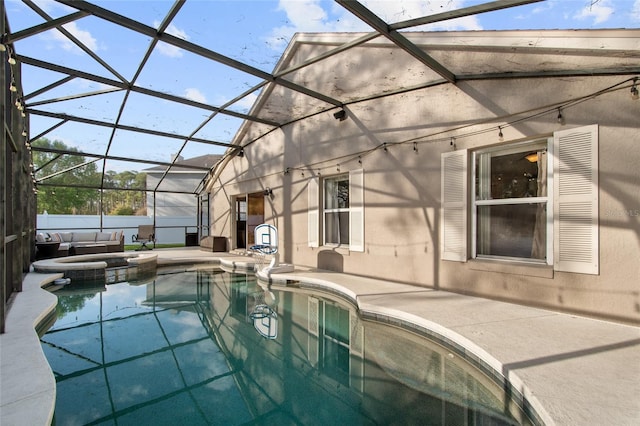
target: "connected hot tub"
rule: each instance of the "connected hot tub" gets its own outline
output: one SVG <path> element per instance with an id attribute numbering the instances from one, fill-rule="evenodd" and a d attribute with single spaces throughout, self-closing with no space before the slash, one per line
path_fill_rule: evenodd
<path id="1" fill-rule="evenodd" d="M 156 274 L 157 264 L 157 254 L 151 253 L 133 253 L 124 252 L 120 253 L 107 253 L 80 255 L 48 259 L 37 261 L 32 264 L 34 271 L 41 273 L 63 273 L 65 278 L 75 281 L 94 281 L 110 283 L 126 280 L 134 280 L 139 277 L 144 277 Z"/>

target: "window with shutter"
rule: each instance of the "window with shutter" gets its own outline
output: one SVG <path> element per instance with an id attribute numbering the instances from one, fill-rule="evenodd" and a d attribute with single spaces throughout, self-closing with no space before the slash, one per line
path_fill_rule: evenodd
<path id="1" fill-rule="evenodd" d="M 441 160 L 441 256 L 442 260 L 467 261 L 467 240 L 472 241 L 472 258 L 522 260 L 553 265 L 556 271 L 591 274 L 599 274 L 599 243 L 598 126 L 592 125 L 555 132 L 552 139 L 541 139 L 502 145 L 473 151 L 473 163 L 469 167 L 467 151 L 456 151 L 443 154 Z M 467 171 L 472 171 L 473 190 L 470 194 L 467 189 Z M 472 226 L 471 234 L 466 233 L 468 217 Z M 467 210 L 467 198 L 472 202 L 471 210 Z"/>
<path id="2" fill-rule="evenodd" d="M 323 183 L 323 223 L 324 245 L 344 246 L 348 247 L 350 235 L 350 183 L 349 174 L 344 174 L 324 178 Z"/>
<path id="3" fill-rule="evenodd" d="M 548 139 L 539 140 L 494 147 L 478 150 L 473 153 L 473 173 L 474 191 L 472 191 L 472 227 L 473 257 L 487 259 L 495 258 L 521 260 L 551 264 L 551 214 L 548 193 L 549 170 Z"/>
<path id="4" fill-rule="evenodd" d="M 348 247 L 350 251 L 364 252 L 364 171 L 360 169 L 337 175 L 323 178 L 322 185 L 322 208 L 317 208 L 317 202 L 319 189 L 317 179 L 310 182 L 308 186 L 309 204 L 308 223 L 309 235 L 309 247 L 319 247 L 317 238 L 319 234 L 320 220 L 322 220 L 323 245 Z"/>

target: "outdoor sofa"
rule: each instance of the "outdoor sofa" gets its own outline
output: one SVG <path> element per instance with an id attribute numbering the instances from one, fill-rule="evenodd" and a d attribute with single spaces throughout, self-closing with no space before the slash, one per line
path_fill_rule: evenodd
<path id="1" fill-rule="evenodd" d="M 110 232 L 96 232 L 92 231 L 82 232 L 57 232 L 46 234 L 40 233 L 36 235 L 36 246 L 54 243 L 59 243 L 56 253 L 51 253 L 51 257 L 56 257 L 79 254 L 89 254 L 111 252 L 124 252 L 124 232 L 121 230 Z"/>

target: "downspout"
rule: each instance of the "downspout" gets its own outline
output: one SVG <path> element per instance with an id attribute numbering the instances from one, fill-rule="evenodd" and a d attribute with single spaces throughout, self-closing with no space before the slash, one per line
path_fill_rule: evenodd
<path id="1" fill-rule="evenodd" d="M 100 217 L 100 232 L 103 232 L 103 216 L 104 212 L 103 211 L 103 196 L 104 190 L 101 186 L 100 191 L 99 205 Z"/>
<path id="2" fill-rule="evenodd" d="M 156 218 L 157 214 L 156 203 L 156 190 L 154 190 L 153 193 L 153 227 L 155 235 L 154 248 L 157 240 Z"/>

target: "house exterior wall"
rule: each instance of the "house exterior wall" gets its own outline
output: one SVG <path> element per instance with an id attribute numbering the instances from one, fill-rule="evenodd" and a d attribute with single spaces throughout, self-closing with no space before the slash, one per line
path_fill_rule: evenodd
<path id="1" fill-rule="evenodd" d="M 155 208 L 157 216 L 197 216 L 197 197 L 193 194 L 187 194 L 167 192 L 157 192 L 155 195 Z M 204 173 L 170 173 L 163 181 L 161 187 L 162 191 L 190 191 L 197 187 L 202 179 Z M 155 188 L 162 174 L 151 173 L 147 172 L 147 188 Z M 147 215 L 152 217 L 154 213 L 154 197 L 152 192 L 147 192 Z"/>
<path id="2" fill-rule="evenodd" d="M 640 324 L 640 174 L 637 167 L 640 162 L 639 102 L 629 98 L 629 87 L 593 97 L 587 95 L 625 81 L 625 76 L 577 77 L 464 82 L 439 86 L 349 105 L 345 122 L 334 119 L 331 111 L 283 127 L 245 148 L 245 156 L 232 159 L 211 187 L 211 234 L 233 238 L 233 196 L 257 191 L 270 187 L 274 193 L 265 202 L 265 222 L 278 227 L 281 261 L 438 289 Z M 599 275 L 594 275 L 554 271 L 552 266 L 531 265 L 523 262 L 507 262 L 469 259 L 466 263 L 441 260 L 441 154 L 456 149 L 475 149 L 500 143 L 496 126 L 512 122 L 503 128 L 504 143 L 536 137 L 548 137 L 558 130 L 597 124 L 599 131 Z M 364 169 L 364 252 L 357 252 L 341 247 L 308 247 L 308 207 L 307 186 L 310 180 L 358 169 Z M 562 109 L 566 124 L 557 123 L 557 109 L 538 116 L 522 114 L 518 123 L 511 114 L 582 97 L 588 98 Z M 371 67 L 381 58 L 370 55 Z M 366 74 L 357 77 L 366 80 Z"/>

